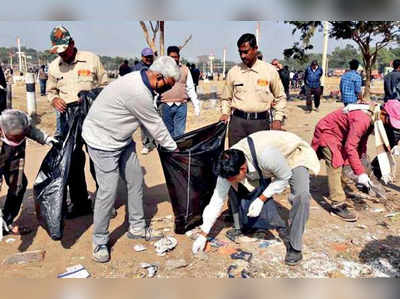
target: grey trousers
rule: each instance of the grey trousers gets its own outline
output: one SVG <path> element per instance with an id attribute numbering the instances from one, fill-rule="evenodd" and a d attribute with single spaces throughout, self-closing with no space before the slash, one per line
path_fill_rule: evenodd
<path id="1" fill-rule="evenodd" d="M 300 166 L 292 169 L 292 176 L 289 181 L 291 192 L 288 199 L 292 207 L 289 213 L 289 217 L 288 221 L 289 227 L 289 239 L 290 243 L 294 249 L 301 251 L 303 243 L 303 236 L 306 224 L 309 217 L 310 203 L 310 199 L 311 197 L 309 187 L 310 189 L 310 176 L 307 168 Z"/>
<path id="2" fill-rule="evenodd" d="M 117 193 L 119 178 L 121 177 L 127 186 L 127 195 L 128 217 L 130 228 L 145 228 L 145 222 L 143 204 L 143 175 L 135 150 L 135 145 L 133 142 L 120 151 L 104 151 L 88 147 L 89 154 L 94 163 L 96 175 L 99 187 L 96 195 L 93 220 L 93 243 L 97 245 L 104 245 L 108 243 L 109 239 L 109 232 L 108 230 L 112 211 Z"/>
<path id="3" fill-rule="evenodd" d="M 310 201 L 311 196 L 309 191 L 310 181 L 310 176 L 307 168 L 300 166 L 292 169 L 292 175 L 289 181 L 291 192 L 288 199 L 292 207 L 289 213 L 288 225 L 289 241 L 294 249 L 301 251 L 303 243 L 303 235 L 306 223 L 309 217 Z M 235 228 L 240 228 L 238 209 L 239 202 L 236 196 L 232 196 L 230 192 L 230 200 L 229 202 L 232 208 L 234 223 Z"/>

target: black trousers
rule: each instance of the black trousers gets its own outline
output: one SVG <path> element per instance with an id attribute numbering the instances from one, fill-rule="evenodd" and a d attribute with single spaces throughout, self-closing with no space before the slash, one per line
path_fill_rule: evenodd
<path id="1" fill-rule="evenodd" d="M 242 139 L 256 132 L 264 130 L 270 130 L 270 124 L 269 119 L 257 120 L 248 120 L 232 115 L 230 119 L 228 135 L 229 147 L 231 147 Z"/>
<path id="2" fill-rule="evenodd" d="M 1 89 L 0 90 L 0 113 L 7 108 L 7 92 L 5 90 Z"/>
<path id="3" fill-rule="evenodd" d="M 312 109 L 312 96 L 314 96 L 314 100 L 315 108 L 319 108 L 320 104 L 320 98 L 322 93 L 322 89 L 321 87 L 315 88 L 310 88 L 306 86 L 305 90 L 306 92 L 306 100 L 307 108 L 310 112 Z"/>
<path id="4" fill-rule="evenodd" d="M 87 208 L 92 205 L 89 197 L 85 176 L 85 167 L 86 157 L 83 148 L 85 144 L 81 134 L 81 123 L 80 123 L 76 132 L 74 150 L 72 154 L 69 174 L 67 184 L 69 188 L 71 202 L 70 204 L 74 209 Z M 61 121 L 62 135 L 64 139 L 67 135 L 70 129 L 69 127 L 72 123 L 74 118 L 80 118 L 81 117 L 80 105 L 75 103 L 67 106 L 67 111 L 61 114 L 60 123 Z M 94 169 L 93 165 L 90 165 L 91 173 L 95 179 Z M 65 196 L 68 194 L 65 191 Z"/>

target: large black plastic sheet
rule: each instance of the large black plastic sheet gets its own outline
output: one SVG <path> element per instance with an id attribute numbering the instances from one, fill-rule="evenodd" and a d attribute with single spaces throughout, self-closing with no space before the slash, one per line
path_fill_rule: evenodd
<path id="1" fill-rule="evenodd" d="M 66 113 L 66 118 L 68 122 L 68 132 L 60 139 L 60 144 L 52 147 L 45 157 L 42 163 L 33 188 L 34 197 L 36 201 L 37 213 L 38 217 L 52 239 L 59 240 L 63 237 L 64 217 L 66 209 L 66 197 L 65 195 L 71 162 L 71 158 L 75 145 L 81 137 L 82 125 L 92 103 L 102 89 L 98 88 L 90 91 L 83 91 L 79 93 L 80 104 L 73 107 L 68 107 Z"/>
<path id="2" fill-rule="evenodd" d="M 226 132 L 226 124 L 220 122 L 193 131 L 175 139 L 180 152 L 171 152 L 159 147 L 158 149 L 167 184 L 169 194 L 175 217 L 175 233 L 182 234 L 198 225 L 202 223 L 202 212 L 209 202 L 213 193 L 216 183 L 217 177 L 213 172 L 213 166 L 217 158 L 223 151 Z"/>

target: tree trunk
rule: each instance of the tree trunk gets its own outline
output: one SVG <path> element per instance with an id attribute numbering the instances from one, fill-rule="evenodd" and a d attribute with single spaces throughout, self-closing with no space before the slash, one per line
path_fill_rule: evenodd
<path id="1" fill-rule="evenodd" d="M 142 28 L 146 42 L 151 49 L 154 51 L 152 52 L 156 52 L 157 50 L 155 46 L 154 42 L 150 37 L 146 24 L 145 25 L 144 21 L 139 21 L 140 24 Z"/>
<path id="2" fill-rule="evenodd" d="M 165 55 L 164 52 L 164 21 L 160 21 L 160 38 L 159 42 L 160 48 L 160 56 L 164 56 Z"/>
<path id="3" fill-rule="evenodd" d="M 363 57 L 365 73 L 366 78 L 365 87 L 364 91 L 363 98 L 368 101 L 370 100 L 370 87 L 371 83 L 372 71 L 373 63 L 372 58 L 369 52 L 365 52 L 367 53 L 363 53 Z"/>

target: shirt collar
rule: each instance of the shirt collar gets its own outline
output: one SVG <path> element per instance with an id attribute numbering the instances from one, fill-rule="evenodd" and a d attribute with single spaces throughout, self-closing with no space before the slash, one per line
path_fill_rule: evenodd
<path id="1" fill-rule="evenodd" d="M 147 69 L 142 69 L 140 72 L 141 77 L 143 82 L 145 85 L 150 91 L 153 95 L 154 96 L 155 94 L 151 86 L 148 78 L 146 74 Z"/>
<path id="2" fill-rule="evenodd" d="M 242 62 L 241 64 L 243 73 L 244 72 L 250 71 L 250 70 L 255 72 L 258 73 L 258 67 L 261 62 L 260 62 L 258 58 L 255 63 L 250 68 L 245 64 Z"/>
<path id="3" fill-rule="evenodd" d="M 60 60 L 59 65 L 65 64 L 66 65 L 72 65 L 77 63 L 78 62 L 86 62 L 86 60 L 82 59 L 82 57 L 81 53 L 77 50 L 77 52 L 73 62 L 70 64 L 67 63 L 63 61 L 63 60 L 60 56 Z"/>

